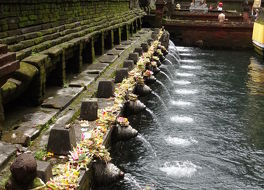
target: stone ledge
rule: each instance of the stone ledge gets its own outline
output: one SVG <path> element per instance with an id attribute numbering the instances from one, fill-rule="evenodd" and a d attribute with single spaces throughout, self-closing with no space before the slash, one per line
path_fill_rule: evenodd
<path id="1" fill-rule="evenodd" d="M 14 145 L 3 142 L 0 141 L 0 169 L 4 169 L 3 168 L 7 162 L 11 159 L 12 156 L 14 156 L 17 150 L 16 146 Z"/>

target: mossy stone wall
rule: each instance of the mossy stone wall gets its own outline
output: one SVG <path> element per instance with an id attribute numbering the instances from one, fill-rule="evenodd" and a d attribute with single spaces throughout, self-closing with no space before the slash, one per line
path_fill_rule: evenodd
<path id="1" fill-rule="evenodd" d="M 34 26 L 41 26 L 40 29 L 44 29 L 67 23 L 84 20 L 85 19 L 94 18 L 102 16 L 107 16 L 113 14 L 117 14 L 124 11 L 128 11 L 131 3 L 130 0 L 1 0 L 0 7 L 0 38 L 15 35 L 19 33 L 21 28 L 29 27 Z"/>

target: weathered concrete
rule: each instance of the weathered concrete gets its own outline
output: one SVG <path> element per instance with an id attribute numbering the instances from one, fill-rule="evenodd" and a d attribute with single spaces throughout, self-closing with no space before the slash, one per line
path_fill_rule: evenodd
<path id="1" fill-rule="evenodd" d="M 67 88 L 59 89 L 54 97 L 50 97 L 43 102 L 41 106 L 44 107 L 48 108 L 63 109 L 73 101 L 73 99 L 77 97 L 84 89 L 83 87 L 69 87 Z"/>
<path id="2" fill-rule="evenodd" d="M 143 50 L 143 52 L 147 52 L 149 47 L 148 44 L 149 43 L 142 43 L 141 46 Z"/>
<path id="3" fill-rule="evenodd" d="M 132 60 L 125 60 L 123 64 L 123 65 L 124 68 L 128 68 L 129 71 L 133 69 L 135 64 L 134 65 L 134 61 Z"/>
<path id="4" fill-rule="evenodd" d="M 124 50 L 130 47 L 128 46 L 130 45 L 119 45 L 114 47 L 116 48 L 114 49 L 120 50 Z"/>
<path id="5" fill-rule="evenodd" d="M 37 177 L 39 177 L 42 181 L 46 183 L 52 176 L 52 164 L 51 166 L 50 162 L 41 161 L 37 161 Z"/>
<path id="6" fill-rule="evenodd" d="M 171 39 L 179 45 L 188 46 L 198 46 L 201 48 L 229 49 L 248 49 L 252 48 L 252 33 L 253 23 L 241 22 L 229 22 L 219 23 L 218 21 L 212 22 L 205 21 L 201 20 L 196 20 L 195 22 L 192 20 L 179 20 L 174 19 L 172 20 L 164 20 L 164 25 L 166 30 L 168 30 L 171 36 Z"/>
<path id="7" fill-rule="evenodd" d="M 1 170 L 4 166 L 10 159 L 13 155 L 15 155 L 17 149 L 15 145 L 10 144 L 6 143 L 0 141 L 0 168 Z"/>
<path id="8" fill-rule="evenodd" d="M 65 126 L 60 125 L 56 125 L 51 129 L 47 147 L 47 151 L 51 152 L 58 155 L 68 155 L 70 150 L 72 150 L 72 147 L 76 146 L 76 140 L 74 128 L 73 126 L 69 127 L 70 128 L 65 128 Z M 59 139 L 61 140 L 58 140 Z"/>
<path id="9" fill-rule="evenodd" d="M 139 53 L 135 52 L 136 53 L 130 53 L 128 58 L 129 60 L 133 60 L 134 62 L 134 64 L 136 64 L 139 58 Z"/>
<path id="10" fill-rule="evenodd" d="M 142 47 L 139 47 L 135 48 L 134 52 L 136 52 L 140 55 L 138 56 L 142 56 L 143 52 L 143 48 Z"/>
<path id="11" fill-rule="evenodd" d="M 103 56 L 99 58 L 99 61 L 102 63 L 109 63 L 109 64 L 114 62 L 118 57 L 118 55 L 103 55 Z"/>
<path id="12" fill-rule="evenodd" d="M 103 80 L 105 81 L 100 81 L 98 85 L 97 97 L 100 98 L 109 98 L 114 96 L 114 84 L 112 80 Z"/>
<path id="13" fill-rule="evenodd" d="M 121 68 L 116 71 L 115 83 L 119 83 L 123 81 L 123 79 L 124 79 L 128 77 L 128 69 L 126 68 Z"/>
<path id="14" fill-rule="evenodd" d="M 113 49 L 108 51 L 105 53 L 108 55 L 116 55 L 120 56 L 123 52 L 124 50 Z"/>
<path id="15" fill-rule="evenodd" d="M 85 120 L 92 121 L 96 120 L 98 116 L 98 103 L 97 99 L 93 98 L 89 98 L 91 99 L 86 99 L 83 101 L 82 102 L 81 107 L 80 118 Z"/>

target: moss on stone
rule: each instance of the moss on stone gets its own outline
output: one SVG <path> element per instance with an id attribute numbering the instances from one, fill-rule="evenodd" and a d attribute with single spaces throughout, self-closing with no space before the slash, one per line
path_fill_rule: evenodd
<path id="1" fill-rule="evenodd" d="M 20 62 L 20 69 L 15 72 L 14 76 L 15 78 L 20 80 L 23 81 L 31 81 L 38 73 L 38 69 L 34 66 L 30 64 L 24 62 Z"/>
<path id="2" fill-rule="evenodd" d="M 8 80 L 2 87 L 1 90 L 2 95 L 3 99 L 3 103 L 9 102 L 7 100 L 14 94 L 17 88 L 17 85 L 13 82 Z"/>

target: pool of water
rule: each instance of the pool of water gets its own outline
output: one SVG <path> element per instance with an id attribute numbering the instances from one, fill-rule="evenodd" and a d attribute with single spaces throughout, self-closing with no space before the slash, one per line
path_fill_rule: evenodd
<path id="1" fill-rule="evenodd" d="M 129 118 L 131 125 L 141 133 L 137 138 L 128 141 L 115 144 L 112 148 L 111 153 L 114 163 L 126 173 L 125 179 L 102 189 L 162 189 L 166 190 L 183 189 L 208 189 L 231 190 L 245 189 L 249 190 L 264 189 L 264 67 L 263 60 L 255 55 L 254 52 L 218 51 L 201 50 L 196 48 L 176 47 L 171 43 L 170 51 L 176 55 L 176 49 L 181 59 L 180 64 L 176 62 L 175 56 L 168 57 L 175 66 L 169 66 L 169 79 L 160 74 L 156 76 L 168 89 L 170 97 L 159 84 L 151 86 L 158 95 L 163 99 L 167 109 L 155 96 L 142 100 L 152 112 L 146 112 Z M 150 114 L 155 114 L 154 118 Z"/>

